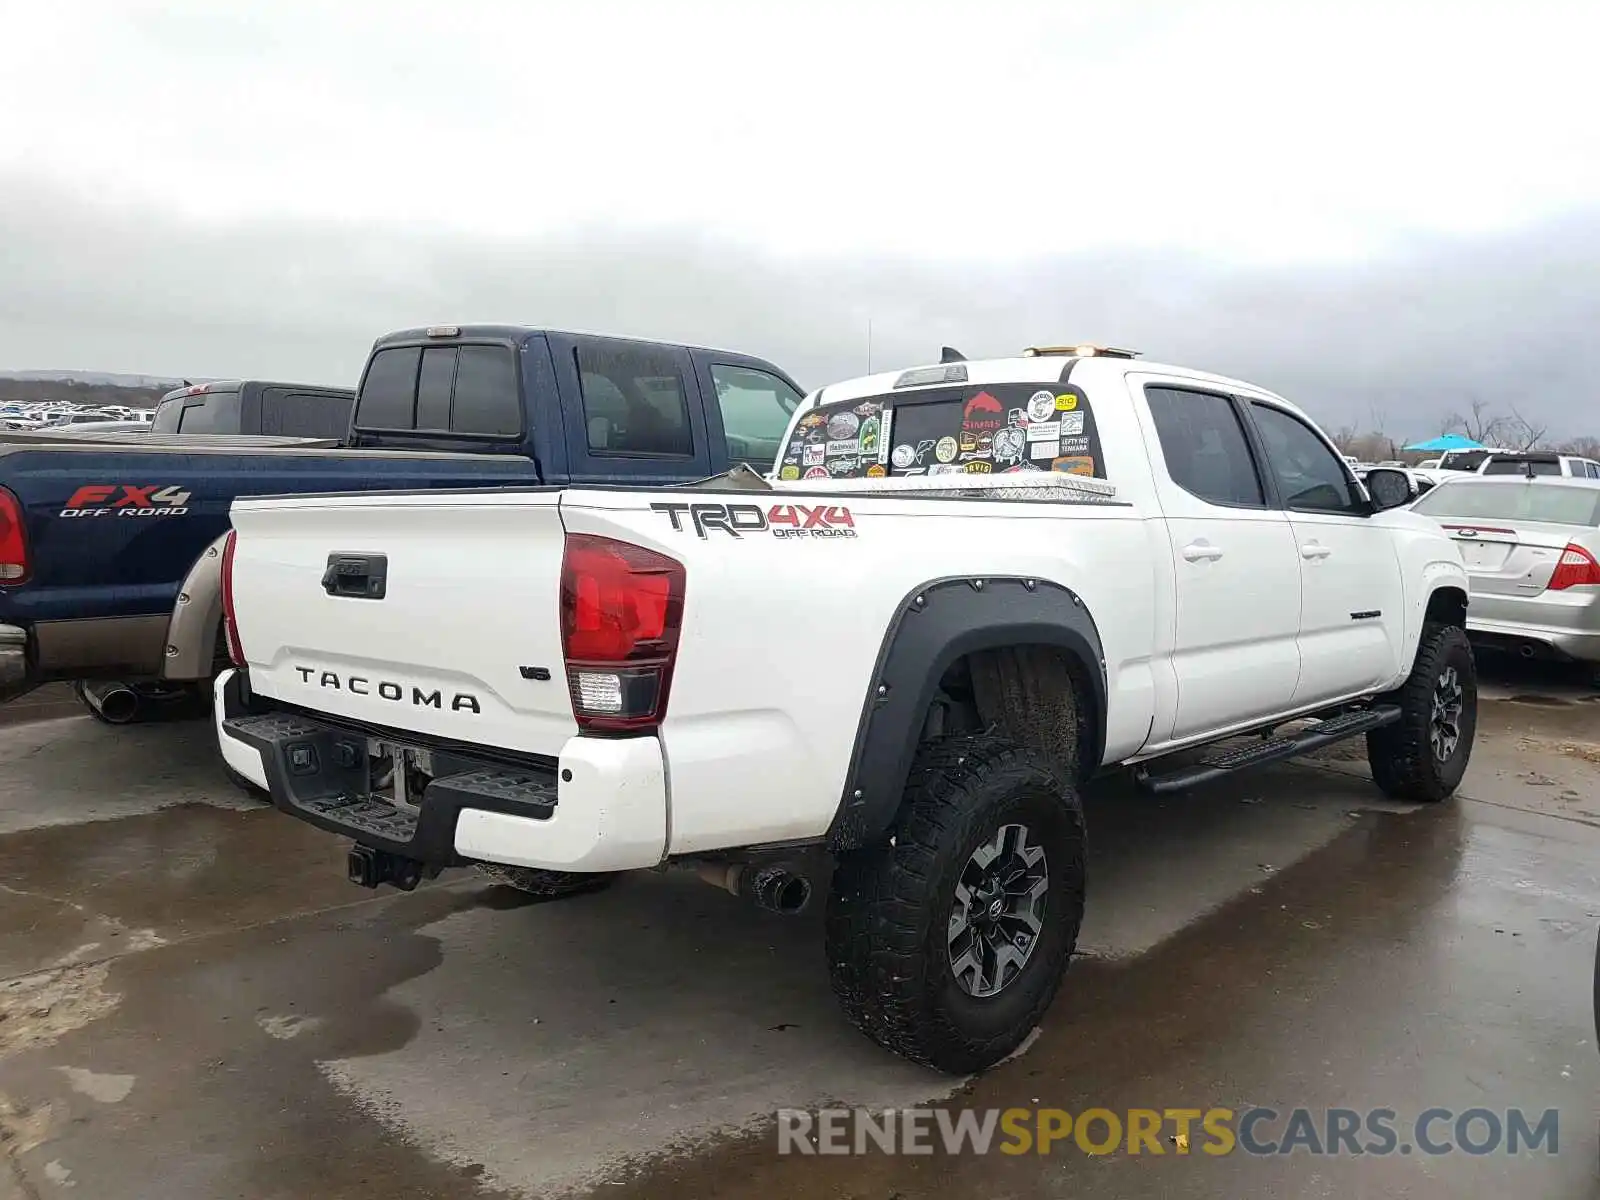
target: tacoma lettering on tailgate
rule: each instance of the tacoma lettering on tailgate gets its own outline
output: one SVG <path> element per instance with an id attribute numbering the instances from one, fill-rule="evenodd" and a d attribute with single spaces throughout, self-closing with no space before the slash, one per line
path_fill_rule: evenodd
<path id="1" fill-rule="evenodd" d="M 343 677 L 334 672 L 296 665 L 295 670 L 306 684 L 314 683 L 319 687 L 345 691 L 358 695 L 375 695 L 392 702 L 403 702 L 409 687 L 410 702 L 413 706 L 443 708 L 443 696 L 440 688 L 427 692 L 417 686 L 382 680 L 375 682 L 368 677 L 354 675 Z M 464 693 L 454 693 L 450 706 L 453 711 L 467 711 L 481 714 L 481 707 L 475 695 Z"/>

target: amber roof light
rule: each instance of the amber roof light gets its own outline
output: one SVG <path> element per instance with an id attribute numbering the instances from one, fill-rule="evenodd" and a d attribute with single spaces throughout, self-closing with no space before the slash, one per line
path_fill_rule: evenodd
<path id="1" fill-rule="evenodd" d="M 1086 343 L 1076 345 L 1029 347 L 1023 351 L 1023 357 L 1062 356 L 1085 357 L 1103 357 L 1132 359 L 1138 356 L 1139 351 Z"/>

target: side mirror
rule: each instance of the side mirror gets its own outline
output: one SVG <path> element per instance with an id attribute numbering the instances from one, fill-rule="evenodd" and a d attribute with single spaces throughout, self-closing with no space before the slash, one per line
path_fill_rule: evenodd
<path id="1" fill-rule="evenodd" d="M 1409 504 L 1418 494 L 1408 472 L 1392 468 L 1374 468 L 1367 473 L 1365 483 L 1375 511 L 1384 511 Z"/>

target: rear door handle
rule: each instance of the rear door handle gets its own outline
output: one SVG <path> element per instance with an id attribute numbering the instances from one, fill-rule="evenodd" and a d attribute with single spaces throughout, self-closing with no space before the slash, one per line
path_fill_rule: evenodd
<path id="1" fill-rule="evenodd" d="M 1331 549 L 1315 542 L 1305 544 L 1300 547 L 1301 556 L 1308 560 L 1319 560 L 1326 559 L 1332 553 Z"/>
<path id="2" fill-rule="evenodd" d="M 1213 561 L 1220 559 L 1223 555 L 1223 550 L 1204 541 L 1196 541 L 1184 547 L 1181 552 L 1183 558 L 1188 562 Z"/>
<path id="3" fill-rule="evenodd" d="M 364 555 L 335 553 L 328 556 L 326 569 L 322 581 L 323 590 L 331 596 L 348 598 L 383 599 L 386 592 L 387 559 L 385 555 Z"/>

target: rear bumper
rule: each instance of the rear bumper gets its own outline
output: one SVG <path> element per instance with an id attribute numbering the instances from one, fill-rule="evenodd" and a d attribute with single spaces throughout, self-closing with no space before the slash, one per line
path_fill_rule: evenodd
<path id="1" fill-rule="evenodd" d="M 27 625 L 0 624 L 0 704 L 45 683 L 64 680 L 145 679 L 162 677 L 168 617 L 146 616 L 37 621 Z"/>
<path id="2" fill-rule="evenodd" d="M 0 624 L 0 703 L 25 692 L 31 687 L 27 650 L 28 640 L 27 631 L 20 627 Z"/>
<path id="3" fill-rule="evenodd" d="M 656 738 L 601 739 L 569 738 L 556 762 L 501 762 L 464 750 L 434 750 L 435 774 L 414 810 L 396 806 L 390 798 L 367 794 L 367 731 L 312 715 L 269 708 L 250 698 L 245 673 L 228 670 L 216 680 L 214 714 L 220 751 L 231 768 L 268 791 L 278 809 L 323 829 L 352 837 L 357 843 L 438 867 L 483 862 L 574 872 L 604 872 L 656 866 L 665 857 L 668 801 L 665 766 Z"/>
<path id="4" fill-rule="evenodd" d="M 1513 650 L 1529 648 L 1553 657 L 1600 664 L 1600 632 L 1518 620 L 1507 620 L 1475 615 L 1474 608 L 1469 606 L 1468 633 L 1474 640 L 1491 647 Z"/>
<path id="5" fill-rule="evenodd" d="M 170 615 L 164 614 L 134 616 L 40 621 L 33 624 L 37 664 L 41 677 L 50 679 L 149 678 L 161 675 Z"/>

